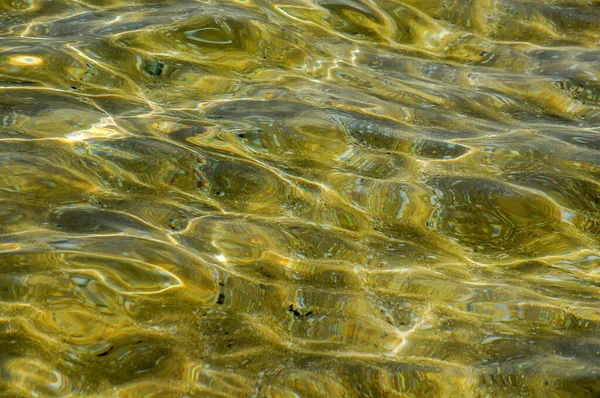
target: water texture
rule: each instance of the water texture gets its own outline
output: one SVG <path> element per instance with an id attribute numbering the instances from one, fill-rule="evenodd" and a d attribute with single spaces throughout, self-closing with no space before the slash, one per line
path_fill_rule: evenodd
<path id="1" fill-rule="evenodd" d="M 2 396 L 235 397 L 595 397 L 600 395 L 600 2 L 583 0 L 248 0 L 242 1 L 0 0 L 0 390 Z"/>

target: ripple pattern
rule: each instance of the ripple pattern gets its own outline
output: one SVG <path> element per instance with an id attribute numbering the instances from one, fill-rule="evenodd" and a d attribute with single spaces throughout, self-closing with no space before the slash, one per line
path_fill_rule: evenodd
<path id="1" fill-rule="evenodd" d="M 595 1 L 317 0 L 11 0 L 0 0 L 0 390 L 4 396 L 238 397 L 468 397 L 516 396 L 597 397 L 600 393 L 600 5 Z"/>

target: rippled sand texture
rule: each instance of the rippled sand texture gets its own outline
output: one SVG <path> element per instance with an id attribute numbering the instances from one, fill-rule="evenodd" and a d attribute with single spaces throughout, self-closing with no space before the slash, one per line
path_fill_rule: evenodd
<path id="1" fill-rule="evenodd" d="M 600 3 L 592 1 L 414 0 L 215 1 L 1 0 L 0 23 L 0 390 L 4 396 L 255 397 L 495 397 L 499 396 L 592 397 L 600 394 Z"/>

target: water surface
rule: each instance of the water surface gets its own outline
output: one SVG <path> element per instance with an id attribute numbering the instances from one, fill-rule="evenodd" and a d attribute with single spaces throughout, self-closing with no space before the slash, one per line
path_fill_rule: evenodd
<path id="1" fill-rule="evenodd" d="M 3 396 L 238 397 L 514 397 L 591 397 L 600 395 L 600 5 L 597 1 L 435 0 L 249 0 L 241 1 L 0 0 L 0 390 Z"/>

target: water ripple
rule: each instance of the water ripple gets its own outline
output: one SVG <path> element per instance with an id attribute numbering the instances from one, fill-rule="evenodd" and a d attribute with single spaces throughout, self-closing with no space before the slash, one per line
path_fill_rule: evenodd
<path id="1" fill-rule="evenodd" d="M 337 396 L 598 396 L 600 392 L 600 312 L 596 301 L 600 292 L 600 92 L 599 75 L 600 11 L 594 2 L 491 2 L 364 0 L 282 1 L 256 0 L 76 1 L 0 1 L 0 349 L 0 389 L 8 396 Z"/>

